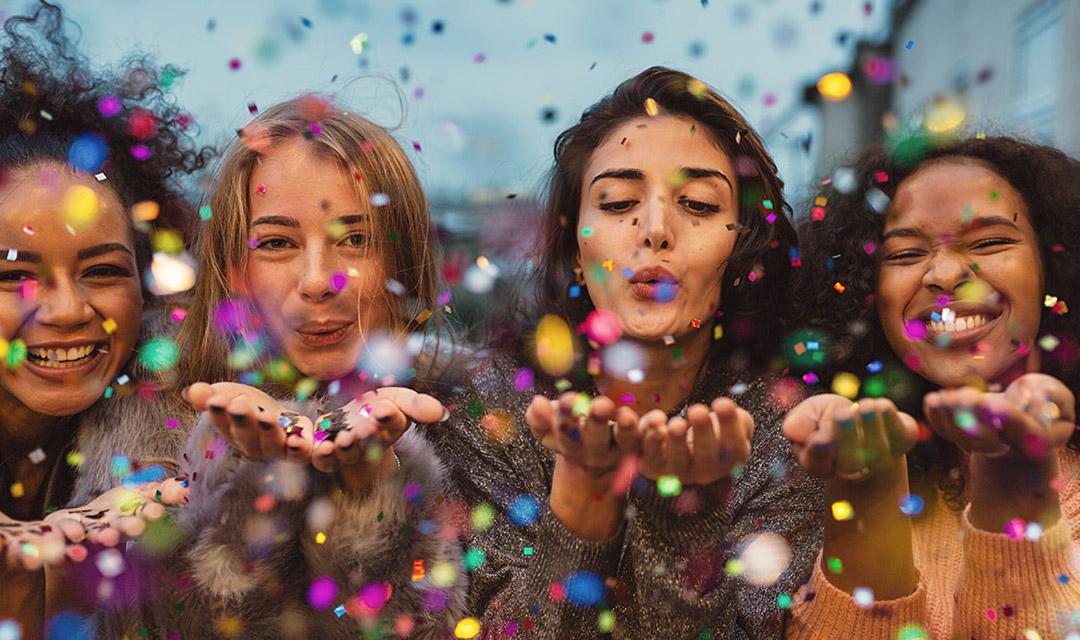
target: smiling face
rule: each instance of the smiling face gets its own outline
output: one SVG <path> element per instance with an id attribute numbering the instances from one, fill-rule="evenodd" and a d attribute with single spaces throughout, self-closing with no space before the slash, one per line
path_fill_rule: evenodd
<path id="1" fill-rule="evenodd" d="M 249 253 L 245 276 L 246 290 L 284 354 L 303 374 L 323 381 L 343 377 L 355 368 L 367 335 L 391 325 L 391 302 L 385 295 L 386 271 L 378 240 L 377 210 L 373 211 L 349 174 L 335 160 L 315 155 L 300 136 L 275 145 L 253 171 L 249 186 Z"/>
<path id="2" fill-rule="evenodd" d="M 887 339 L 895 352 L 924 377 L 940 386 L 956 386 L 976 378 L 986 381 L 999 381 L 1022 360 L 1025 349 L 1032 348 L 1038 333 L 1044 277 L 1037 240 L 1026 205 L 1019 193 L 1002 177 L 975 160 L 947 159 L 927 164 L 900 184 L 884 229 L 883 244 L 878 254 L 877 311 Z"/>
<path id="3" fill-rule="evenodd" d="M 727 227 L 738 221 L 738 193 L 732 161 L 701 124 L 687 117 L 666 116 L 634 118 L 615 129 L 593 153 L 585 171 L 577 229 L 578 259 L 593 306 L 617 316 L 625 336 L 654 341 L 669 336 L 678 337 L 695 330 L 694 325 L 708 327 L 720 302 L 722 276 L 737 235 Z"/>
<path id="4" fill-rule="evenodd" d="M 69 416 L 84 410 L 96 402 L 133 353 L 139 333 L 142 299 L 131 230 L 120 201 L 111 189 L 84 174 L 75 174 L 62 164 L 44 163 L 12 172 L 0 190 L 0 337 L 9 342 L 7 363 L 0 363 L 0 393 L 6 401 L 15 400 L 40 415 Z M 75 233 L 69 232 L 65 218 L 73 203 L 68 197 L 86 204 L 96 199 L 98 212 L 87 222 L 71 226 Z M 12 368 L 8 365 L 25 344 L 27 360 Z"/>

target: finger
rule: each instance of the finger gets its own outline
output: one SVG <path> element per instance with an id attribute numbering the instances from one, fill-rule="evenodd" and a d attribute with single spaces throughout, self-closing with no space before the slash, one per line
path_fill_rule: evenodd
<path id="1" fill-rule="evenodd" d="M 146 528 L 146 520 L 139 516 L 131 515 L 119 518 L 115 525 L 117 529 L 125 536 L 129 538 L 134 538 L 140 536 Z"/>
<path id="2" fill-rule="evenodd" d="M 84 528 L 80 522 L 73 518 L 65 517 L 51 523 L 63 534 L 65 539 L 73 543 L 78 543 L 85 539 L 86 533 Z"/>
<path id="3" fill-rule="evenodd" d="M 638 424 L 638 418 L 635 412 L 628 407 L 624 406 L 617 410 L 615 418 L 615 440 L 621 456 L 639 455 L 641 446 L 641 437 L 637 428 Z"/>
<path id="4" fill-rule="evenodd" d="M 535 394 L 526 412 L 526 422 L 534 436 L 538 440 L 543 440 L 546 435 L 552 431 L 556 418 L 556 414 L 557 408 L 554 402 L 543 396 Z"/>
<path id="5" fill-rule="evenodd" d="M 292 435 L 287 437 L 286 442 L 286 459 L 293 462 L 304 463 L 310 461 L 312 453 L 312 443 L 308 439 L 298 435 Z"/>
<path id="6" fill-rule="evenodd" d="M 837 446 L 835 423 L 831 418 L 824 418 L 820 424 L 819 428 L 811 434 L 804 445 L 799 445 L 801 450 L 796 452 L 799 463 L 809 474 L 822 478 L 833 478 L 836 468 Z"/>
<path id="7" fill-rule="evenodd" d="M 585 448 L 587 460 L 591 462 L 598 462 L 607 457 L 613 444 L 612 437 L 612 430 L 610 422 L 615 413 L 615 405 L 608 397 L 600 396 L 592 401 L 583 427 L 582 442 Z"/>
<path id="8" fill-rule="evenodd" d="M 157 490 L 152 498 L 164 505 L 176 505 L 186 503 L 190 492 L 190 488 L 186 479 L 178 478 L 169 478 L 159 484 Z"/>
<path id="9" fill-rule="evenodd" d="M 230 443 L 234 442 L 231 433 L 231 422 L 227 414 L 226 409 L 229 400 L 223 396 L 217 395 L 213 395 L 206 402 L 207 411 L 206 413 L 211 423 L 220 434 L 226 438 Z"/>
<path id="10" fill-rule="evenodd" d="M 311 463 L 317 470 L 328 473 L 337 471 L 338 467 L 337 461 L 334 456 L 334 443 L 328 440 L 324 440 L 314 444 L 311 454 Z"/>
<path id="11" fill-rule="evenodd" d="M 893 404 L 885 399 L 870 398 L 858 401 L 858 413 L 856 418 L 860 423 L 862 432 L 863 459 L 868 467 L 872 469 L 883 469 L 888 467 L 892 460 L 891 450 L 885 429 L 884 414 Z"/>
<path id="12" fill-rule="evenodd" d="M 836 473 L 850 475 L 858 474 L 865 469 L 865 458 L 862 446 L 860 431 L 861 426 L 857 418 L 857 407 L 853 407 L 835 412 L 832 417 L 837 442 L 836 463 Z"/>
<path id="13" fill-rule="evenodd" d="M 419 393 L 414 390 L 403 387 L 383 387 L 370 392 L 373 397 L 367 400 L 372 404 L 380 399 L 392 402 L 412 421 L 423 423 L 433 423 L 442 421 L 448 415 L 445 407 L 435 398 L 426 394 Z"/>
<path id="14" fill-rule="evenodd" d="M 361 448 L 357 435 L 351 430 L 345 430 L 338 433 L 334 441 L 334 454 L 339 468 L 358 464 L 361 460 Z"/>
<path id="15" fill-rule="evenodd" d="M 717 398 L 711 404 L 712 413 L 716 417 L 719 449 L 719 458 L 722 463 L 728 464 L 745 462 L 749 452 L 749 442 L 747 434 L 747 427 L 742 423 L 737 407 L 734 402 L 727 398 Z"/>
<path id="16" fill-rule="evenodd" d="M 718 458 L 719 446 L 719 439 L 709 408 L 702 404 L 694 404 L 687 410 L 687 419 L 690 430 L 688 436 L 694 460 L 699 461 L 714 461 Z"/>
<path id="17" fill-rule="evenodd" d="M 641 435 L 642 447 L 642 458 L 640 467 L 642 474 L 651 479 L 655 479 L 664 473 L 666 466 L 663 446 L 666 433 L 662 432 L 666 424 L 667 417 L 662 411 L 652 410 L 640 418 L 638 430 Z"/>
<path id="18" fill-rule="evenodd" d="M 891 454 L 896 457 L 904 455 L 914 446 L 918 438 L 918 425 L 914 418 L 906 413 L 898 411 L 892 401 L 885 401 L 889 404 L 883 414 L 883 420 L 886 436 Z"/>
<path id="19" fill-rule="evenodd" d="M 666 474 L 675 475 L 685 482 L 690 480 L 689 475 L 691 464 L 690 452 L 687 439 L 689 428 L 688 422 L 683 417 L 675 417 L 668 422 L 667 435 L 665 441 L 667 456 Z"/>
<path id="20" fill-rule="evenodd" d="M 280 417 L 276 417 L 264 410 L 256 415 L 257 429 L 258 450 L 263 459 L 278 459 L 286 456 L 285 443 L 287 438 L 285 428 L 279 423 Z"/>
<path id="21" fill-rule="evenodd" d="M 390 445 L 397 441 L 410 425 L 410 419 L 395 403 L 388 400 L 379 400 L 373 405 L 371 416 L 376 426 L 376 434 L 384 445 Z"/>
<path id="22" fill-rule="evenodd" d="M 140 513 L 142 518 L 148 521 L 155 521 L 160 519 L 166 512 L 165 507 L 161 504 L 154 502 L 148 502 L 143 507 Z"/>
<path id="23" fill-rule="evenodd" d="M 214 393 L 210 385 L 204 382 L 197 382 L 185 388 L 182 394 L 183 398 L 197 411 L 207 411 L 208 407 L 207 402 Z"/>
<path id="24" fill-rule="evenodd" d="M 255 417 L 255 411 L 247 396 L 239 395 L 230 400 L 226 407 L 230 422 L 230 432 L 233 442 L 244 455 L 250 458 L 257 458 L 261 456 L 260 433 Z"/>

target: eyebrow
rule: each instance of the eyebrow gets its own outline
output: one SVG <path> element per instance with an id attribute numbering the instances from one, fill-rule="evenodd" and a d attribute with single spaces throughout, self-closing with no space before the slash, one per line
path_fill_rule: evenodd
<path id="1" fill-rule="evenodd" d="M 710 178 L 719 178 L 729 185 L 728 186 L 734 191 L 734 186 L 730 179 L 721 171 L 715 169 L 711 169 L 696 167 L 681 167 L 677 170 L 688 180 Z M 645 176 L 643 172 L 636 169 L 622 168 L 604 171 L 596 175 L 590 182 L 590 187 L 598 181 L 606 178 L 630 180 L 644 180 Z"/>
<path id="2" fill-rule="evenodd" d="M 1020 232 L 1019 227 L 1012 221 L 1005 217 L 999 216 L 988 216 L 975 218 L 963 224 L 963 232 L 973 231 L 981 228 L 997 226 L 1006 226 Z M 895 237 L 920 237 L 923 235 L 919 230 L 909 227 L 903 227 L 887 231 L 882 237 L 882 241 Z"/>
<path id="3" fill-rule="evenodd" d="M 77 252 L 76 258 L 81 261 L 114 252 L 121 252 L 133 257 L 132 251 L 126 245 L 119 243 L 106 243 L 82 249 Z M 1 250 L 4 261 L 13 262 L 42 263 L 42 256 L 39 252 L 10 249 L 6 250 Z M 14 251 L 14 260 L 7 260 L 7 256 L 12 254 Z"/>
<path id="4" fill-rule="evenodd" d="M 126 246 L 120 243 L 106 243 L 79 250 L 77 254 L 77 260 L 83 260 L 88 259 L 114 252 L 121 252 L 133 257 L 132 251 Z"/>
<path id="5" fill-rule="evenodd" d="M 251 225 L 253 227 L 261 224 L 276 225 L 294 228 L 300 228 L 300 222 L 296 219 L 288 216 L 273 215 L 269 216 L 262 216 L 254 220 Z M 340 224 L 345 225 L 362 223 L 368 220 L 369 216 L 365 214 L 351 214 L 338 217 L 331 221 L 332 224 Z"/>

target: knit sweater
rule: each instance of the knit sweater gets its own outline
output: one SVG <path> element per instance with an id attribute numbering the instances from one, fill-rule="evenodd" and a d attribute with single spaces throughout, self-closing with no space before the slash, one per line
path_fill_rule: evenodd
<path id="1" fill-rule="evenodd" d="M 916 590 L 907 597 L 875 602 L 869 607 L 859 607 L 851 595 L 831 585 L 817 561 L 810 581 L 797 593 L 787 634 L 789 638 L 831 639 L 836 638 L 920 638 L 919 629 L 934 639 L 958 638 L 999 639 L 1018 638 L 1065 638 L 1080 613 L 1080 453 L 1064 449 L 1058 453 L 1063 486 L 1060 498 L 1063 517 L 1058 523 L 1042 532 L 1038 540 L 1012 539 L 1004 533 L 992 533 L 973 528 L 968 518 L 968 510 L 954 512 L 939 498 L 925 514 L 913 522 L 913 556 L 919 577 Z"/>
<path id="2" fill-rule="evenodd" d="M 771 402 L 766 382 L 713 371 L 670 416 L 684 411 L 691 404 L 731 395 L 756 421 L 750 459 L 725 495 L 724 482 L 685 488 L 678 497 L 659 496 L 655 483 L 639 477 L 629 492 L 625 523 L 608 541 L 588 542 L 571 533 L 548 508 L 555 455 L 537 442 L 524 423 L 525 410 L 535 392 L 555 397 L 555 389 L 518 388 L 513 381 L 521 365 L 505 355 L 482 360 L 458 393 L 448 399 L 451 421 L 426 428 L 425 434 L 449 469 L 452 491 L 473 514 L 466 557 L 484 558 L 471 575 L 470 603 L 473 614 L 481 619 L 481 638 L 594 638 L 610 630 L 615 638 L 781 638 L 785 612 L 778 604 L 778 595 L 793 593 L 809 574 L 820 544 L 820 512 L 824 503 L 820 483 L 808 477 L 792 459 L 789 445 L 780 432 L 780 412 Z M 769 586 L 751 587 L 729 563 L 755 535 L 769 532 L 778 535 L 761 539 L 791 553 L 790 563 L 781 564 L 776 581 Z"/>

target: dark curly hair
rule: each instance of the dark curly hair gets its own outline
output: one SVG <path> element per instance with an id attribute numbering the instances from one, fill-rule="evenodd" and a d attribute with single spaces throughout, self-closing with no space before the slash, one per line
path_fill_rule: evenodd
<path id="1" fill-rule="evenodd" d="M 584 111 L 579 122 L 560 134 L 554 144 L 554 164 L 547 182 L 540 250 L 535 278 L 535 312 L 555 314 L 578 326 L 594 308 L 588 296 L 570 297 L 569 289 L 574 283 L 574 260 L 578 250 L 576 233 L 584 172 L 593 152 L 622 123 L 646 115 L 646 100 L 652 98 L 663 113 L 689 117 L 700 123 L 738 168 L 740 231 L 725 269 L 721 291 L 724 338 L 713 342 L 709 366 L 732 364 L 746 366 L 770 361 L 790 316 L 791 255 L 798 242 L 777 168 L 761 140 L 740 112 L 717 92 L 687 73 L 656 65 L 620 83 L 613 92 Z"/>
<path id="2" fill-rule="evenodd" d="M 94 70 L 75 48 L 78 38 L 69 39 L 65 32 L 65 20 L 59 7 L 41 0 L 32 15 L 11 17 L 4 22 L 0 64 L 0 173 L 45 161 L 68 163 L 73 141 L 88 134 L 107 151 L 101 171 L 126 210 L 140 201 L 155 201 L 160 207 L 153 227 L 172 229 L 189 238 L 194 218 L 191 208 L 182 198 L 179 177 L 202 169 L 213 155 L 209 148 L 198 148 L 193 135 L 191 116 L 179 108 L 168 87 L 184 73 L 171 65 L 157 67 L 148 55 L 129 55 L 116 69 Z M 135 233 L 136 262 L 141 272 L 148 265 L 151 254 L 149 234 Z"/>
<path id="3" fill-rule="evenodd" d="M 885 338 L 873 303 L 877 278 L 876 247 L 880 246 L 885 219 L 872 205 L 876 189 L 892 200 L 900 184 L 928 162 L 951 158 L 969 158 L 985 164 L 1017 190 L 1027 204 L 1038 241 L 1046 278 L 1046 289 L 1070 303 L 1080 298 L 1080 163 L 1059 150 L 1009 137 L 992 137 L 942 141 L 916 134 L 901 138 L 893 148 L 866 151 L 853 169 L 855 181 L 852 190 L 831 182 L 820 196 L 827 199 L 821 209 L 799 225 L 803 268 L 796 302 L 808 326 L 829 343 L 825 374 L 871 370 L 878 372 L 863 379 L 863 394 L 888 395 L 907 411 L 920 416 L 922 398 L 934 385 L 909 371 L 896 357 Z M 961 454 L 954 445 L 936 437 L 918 445 L 908 457 L 912 484 L 926 487 L 930 482 L 941 488 L 950 506 L 960 508 L 964 489 Z M 1061 380 L 1075 393 L 1080 392 L 1080 314 L 1074 311 L 1061 315 L 1043 307 L 1039 333 L 1054 335 L 1061 343 L 1043 358 L 1043 370 Z M 1080 431 L 1070 439 L 1069 447 L 1080 450 Z M 834 286 L 838 281 L 844 288 L 841 294 Z"/>

